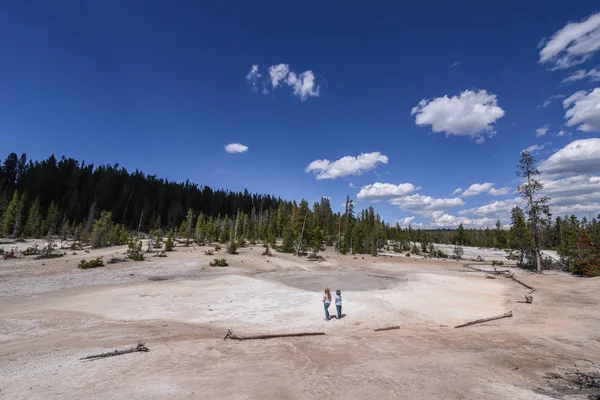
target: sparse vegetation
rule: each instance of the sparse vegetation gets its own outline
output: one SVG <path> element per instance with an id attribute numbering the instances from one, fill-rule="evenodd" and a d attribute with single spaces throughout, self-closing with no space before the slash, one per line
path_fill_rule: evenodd
<path id="1" fill-rule="evenodd" d="M 40 246 L 36 244 L 36 245 L 26 248 L 22 253 L 22 255 L 26 256 L 37 255 L 40 253 L 39 247 Z"/>
<path id="2" fill-rule="evenodd" d="M 209 255 L 210 256 L 214 255 L 214 252 L 211 250 L 206 250 L 205 253 L 205 255 Z"/>
<path id="3" fill-rule="evenodd" d="M 128 244 L 127 257 L 128 258 L 135 261 L 143 261 L 144 259 L 144 253 L 142 249 L 142 241 L 140 240 L 134 241 L 136 240 L 130 240 Z"/>
<path id="4" fill-rule="evenodd" d="M 165 251 L 163 250 L 158 252 L 153 256 L 155 257 L 159 257 L 163 258 L 168 256 L 167 255 Z"/>
<path id="5" fill-rule="evenodd" d="M 272 256 L 272 254 L 268 243 L 265 244 L 265 249 L 262 254 L 264 256 Z"/>
<path id="6" fill-rule="evenodd" d="M 84 259 L 81 260 L 78 266 L 78 268 L 83 269 L 95 268 L 104 266 L 104 261 L 103 263 L 102 257 L 98 257 L 98 258 L 88 261 Z"/>
<path id="7" fill-rule="evenodd" d="M 227 267 L 228 265 L 225 258 L 221 258 L 219 259 L 214 259 L 214 261 L 209 263 L 210 266 L 217 267 Z"/>
<path id="8" fill-rule="evenodd" d="M 165 248 L 164 250 L 168 252 L 174 250 L 174 233 L 172 229 L 168 231 L 167 236 L 165 243 Z"/>

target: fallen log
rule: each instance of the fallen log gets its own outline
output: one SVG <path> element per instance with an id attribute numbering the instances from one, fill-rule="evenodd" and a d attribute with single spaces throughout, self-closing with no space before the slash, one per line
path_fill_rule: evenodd
<path id="1" fill-rule="evenodd" d="M 391 330 L 398 329 L 400 329 L 400 326 L 389 326 L 391 327 L 387 327 L 374 329 L 375 332 Z"/>
<path id="2" fill-rule="evenodd" d="M 514 273 L 508 276 L 507 277 L 527 288 L 531 290 L 536 290 L 533 287 L 528 285 L 514 277 Z"/>
<path id="3" fill-rule="evenodd" d="M 464 265 L 462 266 L 478 272 L 489 273 L 501 274 L 506 273 L 510 273 L 510 271 L 508 270 L 497 270 L 495 267 L 493 271 L 489 270 L 485 270 L 477 268 L 475 268 L 469 265 Z"/>
<path id="4" fill-rule="evenodd" d="M 242 340 L 247 340 L 268 339 L 272 338 L 293 337 L 313 336 L 322 335 L 326 334 L 322 332 L 306 332 L 300 333 L 278 334 L 269 334 L 249 336 L 239 336 L 233 333 L 232 329 L 229 329 L 227 334 L 223 339 Z"/>
<path id="5" fill-rule="evenodd" d="M 454 327 L 457 328 L 464 327 L 476 324 L 481 323 L 487 322 L 499 319 L 510 317 L 513 315 L 512 311 L 507 312 L 507 313 L 500 315 L 488 318 L 480 319 L 463 324 Z"/>
<path id="6" fill-rule="evenodd" d="M 81 360 L 86 360 L 91 361 L 103 358 L 111 357 L 130 353 L 137 352 L 147 352 L 150 350 L 145 346 L 145 342 L 139 342 L 137 346 L 131 348 L 126 350 L 116 350 L 112 352 L 103 353 L 95 355 L 88 356 L 80 359 Z"/>

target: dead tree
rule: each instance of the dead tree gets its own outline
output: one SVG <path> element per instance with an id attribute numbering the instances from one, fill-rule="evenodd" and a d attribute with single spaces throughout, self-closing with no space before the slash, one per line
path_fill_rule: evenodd
<path id="1" fill-rule="evenodd" d="M 147 352 L 150 350 L 145 346 L 145 342 L 139 342 L 137 346 L 131 348 L 126 350 L 116 350 L 112 352 L 103 353 L 80 358 L 80 360 L 86 360 L 91 361 L 103 358 L 111 357 L 130 353 L 139 352 Z"/>
<path id="2" fill-rule="evenodd" d="M 309 332 L 299 333 L 277 334 L 268 334 L 249 336 L 239 336 L 233 333 L 232 329 L 229 329 L 227 334 L 224 338 L 224 340 L 228 339 L 237 340 L 250 340 L 265 339 L 287 337 L 298 337 L 309 336 L 326 335 L 322 332 Z"/>
<path id="3" fill-rule="evenodd" d="M 400 329 L 400 326 L 389 326 L 391 327 L 387 327 L 374 329 L 375 333 L 376 332 L 391 330 Z"/>
<path id="4" fill-rule="evenodd" d="M 507 312 L 507 313 L 500 315 L 488 318 L 480 319 L 463 324 L 454 327 L 457 328 L 464 327 L 472 325 L 491 321 L 504 318 L 510 317 L 514 316 L 513 315 L 512 311 Z"/>

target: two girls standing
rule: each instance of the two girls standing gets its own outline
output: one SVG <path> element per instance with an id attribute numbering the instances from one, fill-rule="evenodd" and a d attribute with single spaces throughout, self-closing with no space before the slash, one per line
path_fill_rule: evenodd
<path id="1" fill-rule="evenodd" d="M 329 321 L 331 318 L 328 310 L 331 302 L 332 298 L 329 288 L 325 288 L 324 293 L 323 299 L 325 314 L 325 320 Z M 342 318 L 342 298 L 340 290 L 336 290 L 336 298 L 335 300 L 337 312 L 337 318 L 340 319 Z"/>

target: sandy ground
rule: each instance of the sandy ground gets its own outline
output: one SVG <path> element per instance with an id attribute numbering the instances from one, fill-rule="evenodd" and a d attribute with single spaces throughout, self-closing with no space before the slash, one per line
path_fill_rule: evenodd
<path id="1" fill-rule="evenodd" d="M 148 256 L 145 262 L 125 262 L 91 270 L 78 270 L 80 259 L 123 257 L 126 247 L 72 252 L 55 260 L 36 260 L 32 257 L 0 261 L 0 399 L 64 399 L 88 397 L 96 399 L 216 399 L 295 398 L 304 399 L 363 398 L 404 399 L 547 399 L 552 398 L 587 399 L 595 389 L 581 390 L 560 378 L 577 369 L 593 369 L 600 360 L 600 279 L 581 279 L 553 271 L 541 276 L 515 269 L 518 277 L 536 288 L 533 305 L 518 303 L 529 290 L 506 278 L 488 279 L 482 274 L 465 269 L 462 262 L 386 256 L 342 256 L 328 250 L 324 262 L 312 262 L 290 255 L 275 253 L 273 257 L 262 256 L 262 246 L 242 248 L 237 256 L 216 252 L 214 257 L 203 255 L 207 247 L 186 248 L 178 246 L 166 259 Z M 324 286 L 343 290 L 345 318 L 325 322 L 321 299 Z M 224 334 L 231 328 L 239 335 L 258 333 L 325 332 L 325 336 L 248 341 L 223 341 Z M 151 350 L 84 363 L 79 357 L 130 347 L 142 339 Z M 512 310 L 514 317 L 454 330 L 458 324 Z M 210 267 L 207 263 L 217 256 L 228 258 L 229 268 Z M 374 333 L 373 328 L 400 325 L 398 330 Z M 23 248 L 34 243 L 17 244 Z"/>

